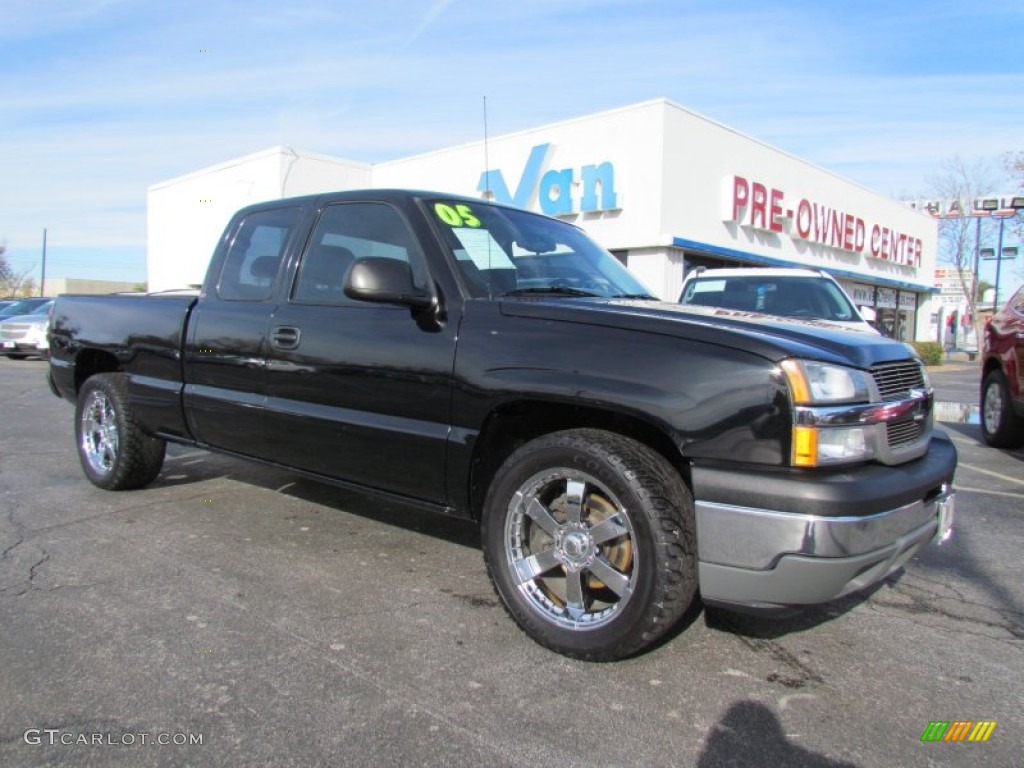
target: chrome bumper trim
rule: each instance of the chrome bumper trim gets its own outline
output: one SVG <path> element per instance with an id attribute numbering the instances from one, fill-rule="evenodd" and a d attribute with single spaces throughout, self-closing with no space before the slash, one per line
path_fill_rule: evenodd
<path id="1" fill-rule="evenodd" d="M 902 507 L 865 517 L 826 517 L 700 501 L 696 502 L 698 557 L 701 562 L 758 570 L 772 569 L 784 555 L 801 555 L 824 558 L 847 557 L 867 553 L 890 545 L 901 537 L 931 522 L 936 522 L 936 535 L 945 533 L 939 525 L 942 512 L 952 509 L 953 490 L 944 485 L 941 493 L 926 501 L 917 501 Z M 952 523 L 943 518 L 942 524 Z"/>
<path id="2" fill-rule="evenodd" d="M 910 391 L 908 398 L 898 400 L 867 404 L 834 406 L 798 406 L 794 411 L 795 424 L 813 426 L 831 426 L 864 425 L 911 420 L 924 421 L 931 415 L 933 404 L 933 394 L 931 390 L 915 389 Z"/>
<path id="3" fill-rule="evenodd" d="M 897 465 L 921 457 L 927 452 L 934 423 L 934 395 L 931 389 L 911 389 L 908 397 L 902 399 L 866 404 L 831 406 L 799 406 L 794 409 L 794 424 L 825 429 L 829 428 L 858 426 L 864 428 L 865 438 L 871 446 L 871 454 L 875 460 L 887 465 Z M 887 428 L 892 425 L 915 424 L 920 426 L 920 437 L 890 445 Z"/>

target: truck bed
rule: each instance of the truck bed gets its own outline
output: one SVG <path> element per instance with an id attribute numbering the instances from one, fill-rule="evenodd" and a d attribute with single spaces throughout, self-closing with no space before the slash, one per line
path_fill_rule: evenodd
<path id="1" fill-rule="evenodd" d="M 62 295 L 56 305 L 51 332 L 50 383 L 55 392 L 71 402 L 75 402 L 82 382 L 76 372 L 76 362 L 81 363 L 80 353 L 107 360 L 89 369 L 131 370 L 133 385 L 141 396 L 138 401 L 144 409 L 147 423 L 158 425 L 166 434 L 188 436 L 181 413 L 180 396 L 184 381 L 182 355 L 187 319 L 197 300 L 197 295 L 175 293 L 142 295 Z"/>

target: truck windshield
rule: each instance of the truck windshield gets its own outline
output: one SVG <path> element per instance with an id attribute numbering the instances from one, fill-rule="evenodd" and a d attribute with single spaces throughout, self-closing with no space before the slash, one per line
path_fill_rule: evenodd
<path id="1" fill-rule="evenodd" d="M 655 298 L 612 255 L 592 241 L 577 227 L 557 220 L 515 209 L 478 202 L 438 199 L 426 201 L 428 212 L 436 221 L 470 292 L 477 297 L 541 294 L 587 297 Z"/>
<path id="2" fill-rule="evenodd" d="M 855 309 L 840 288 L 829 279 L 807 276 L 766 277 L 762 276 L 718 276 L 688 280 L 680 302 L 684 304 L 717 307 L 789 317 L 808 317 L 842 322 L 860 319 Z"/>

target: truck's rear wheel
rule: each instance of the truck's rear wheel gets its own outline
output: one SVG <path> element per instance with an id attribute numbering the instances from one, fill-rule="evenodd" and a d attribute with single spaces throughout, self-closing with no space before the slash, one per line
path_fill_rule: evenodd
<path id="1" fill-rule="evenodd" d="M 1024 444 L 1024 420 L 1014 412 L 1009 388 L 1004 374 L 999 370 L 992 370 L 985 378 L 982 386 L 981 409 L 981 429 L 984 440 L 990 446 L 1001 448 L 1015 448 Z"/>
<path id="2" fill-rule="evenodd" d="M 159 473 L 164 459 L 166 445 L 164 441 L 144 433 L 138 425 L 130 406 L 127 391 L 127 377 L 120 373 L 106 373 L 90 377 L 81 388 L 76 411 L 76 439 L 80 461 L 87 478 L 95 485 L 106 490 L 128 490 L 142 487 L 154 480 Z"/>
<path id="3" fill-rule="evenodd" d="M 554 433 L 531 441 L 514 452 L 497 472 L 484 505 L 483 540 L 489 573 L 500 598 L 516 622 L 539 643 L 568 656 L 597 661 L 620 659 L 647 647 L 676 624 L 696 595 L 696 544 L 692 498 L 678 473 L 661 455 L 632 439 L 600 430 L 583 429 Z"/>

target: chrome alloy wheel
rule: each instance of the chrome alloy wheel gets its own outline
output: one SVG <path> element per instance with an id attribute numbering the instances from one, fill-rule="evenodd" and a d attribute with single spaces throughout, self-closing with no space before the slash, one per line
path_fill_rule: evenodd
<path id="1" fill-rule="evenodd" d="M 560 627 L 581 630 L 601 627 L 623 610 L 635 590 L 639 567 L 633 527 L 626 509 L 607 488 L 589 475 L 574 469 L 555 467 L 534 475 L 521 485 L 510 501 L 504 534 L 505 552 L 510 573 L 528 605 L 544 619 Z"/>
<path id="2" fill-rule="evenodd" d="M 111 401 L 104 392 L 97 389 L 90 392 L 82 410 L 80 429 L 80 440 L 82 451 L 92 470 L 101 475 L 109 474 L 113 470 L 118 454 L 119 436 L 116 412 Z"/>
<path id="3" fill-rule="evenodd" d="M 1003 401 L 1002 387 L 996 378 L 989 381 L 985 392 L 983 406 L 983 416 L 985 428 L 989 434 L 994 434 L 999 431 L 1003 416 L 1003 411 L 1006 406 Z"/>

